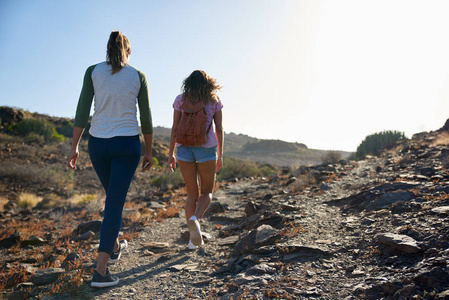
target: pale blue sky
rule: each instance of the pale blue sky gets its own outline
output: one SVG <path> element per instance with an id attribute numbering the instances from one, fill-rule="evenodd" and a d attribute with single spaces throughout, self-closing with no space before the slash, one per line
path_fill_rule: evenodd
<path id="1" fill-rule="evenodd" d="M 73 117 L 86 67 L 105 60 L 106 43 L 111 30 L 121 30 L 130 40 L 132 47 L 130 64 L 145 73 L 148 79 L 154 126 L 171 127 L 172 103 L 179 91 L 183 79 L 196 69 L 203 69 L 225 87 L 220 95 L 224 105 L 224 127 L 226 132 L 244 133 L 254 137 L 304 143 L 310 148 L 354 151 L 365 136 L 383 130 L 400 130 L 408 135 L 425 130 L 435 130 L 442 126 L 448 117 L 449 105 L 449 5 L 448 1 L 388 0 L 373 1 L 355 0 L 258 0 L 134 1 L 21 1 L 5 0 L 0 2 L 0 32 L 2 49 L 0 56 L 3 65 L 0 71 L 0 105 L 7 105 L 56 116 Z"/>

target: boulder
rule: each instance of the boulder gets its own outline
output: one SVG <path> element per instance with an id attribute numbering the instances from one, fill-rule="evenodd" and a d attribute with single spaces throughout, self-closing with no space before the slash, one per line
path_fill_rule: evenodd
<path id="1" fill-rule="evenodd" d="M 417 241 L 410 237 L 406 235 L 402 235 L 390 233 L 383 233 L 376 236 L 378 242 L 382 244 L 386 245 L 395 250 L 411 254 L 421 252 L 422 250 Z"/>
<path id="2" fill-rule="evenodd" d="M 65 269 L 61 268 L 48 268 L 50 269 L 45 269 L 37 271 L 33 276 L 32 279 L 33 283 L 38 286 L 43 285 L 50 284 L 56 281 L 60 275 L 64 274 L 65 273 Z"/>
<path id="3" fill-rule="evenodd" d="M 232 255 L 234 256 L 238 256 L 245 253 L 250 253 L 256 249 L 264 246 L 272 244 L 278 241 L 281 237 L 280 233 L 276 229 L 269 225 L 264 224 L 244 235 L 237 243 L 234 248 Z"/>

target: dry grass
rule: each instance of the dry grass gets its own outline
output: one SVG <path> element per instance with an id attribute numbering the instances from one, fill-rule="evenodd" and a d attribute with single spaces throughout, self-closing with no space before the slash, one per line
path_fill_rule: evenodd
<path id="1" fill-rule="evenodd" d="M 171 218 L 179 216 L 179 211 L 180 213 L 181 208 L 176 206 L 170 206 L 164 209 L 163 208 L 158 210 L 156 214 L 156 219 L 157 221 L 161 221 L 168 218 Z"/>
<path id="2" fill-rule="evenodd" d="M 96 201 L 101 197 L 100 195 L 92 194 L 78 194 L 69 198 L 67 201 L 70 203 L 78 205 L 83 205 Z"/>
<path id="3" fill-rule="evenodd" d="M 21 208 L 32 208 L 36 206 L 41 200 L 42 202 L 42 198 L 30 193 L 21 193 L 19 196 L 17 203 L 17 206 Z"/>
<path id="4" fill-rule="evenodd" d="M 364 255 L 365 258 L 376 255 L 380 255 L 380 251 L 379 250 L 375 248 L 370 246 L 371 247 L 368 247 L 369 252 L 367 253 L 369 254 Z"/>
<path id="5" fill-rule="evenodd" d="M 449 145 L 449 133 L 447 132 L 443 132 L 432 142 L 431 146 L 445 145 Z"/>
<path id="6" fill-rule="evenodd" d="M 130 241 L 134 239 L 134 238 L 138 238 L 139 236 L 139 232 L 133 230 L 129 230 L 131 231 L 124 232 L 122 236 L 122 239 L 126 239 L 124 240 Z"/>
<path id="7" fill-rule="evenodd" d="M 19 263 L 13 263 L 7 271 L 4 266 L 0 271 L 0 292 L 4 291 L 5 289 L 9 287 L 16 286 L 20 283 L 23 282 L 28 281 L 30 274 L 28 274 L 26 268 L 22 267 Z"/>
<path id="8" fill-rule="evenodd" d="M 423 197 L 427 200 L 436 201 L 441 201 L 448 200 L 449 198 L 449 194 L 445 193 L 443 193 L 439 195 L 434 196 L 436 195 L 427 196 Z"/>
<path id="9" fill-rule="evenodd" d="M 289 222 L 284 228 L 281 232 L 281 237 L 285 237 L 292 238 L 296 236 L 301 233 L 303 233 L 309 231 L 305 229 L 301 226 L 303 225 L 298 225 L 292 222 Z"/>
<path id="10" fill-rule="evenodd" d="M 51 296 L 57 294 L 61 295 L 62 294 L 66 294 L 65 296 L 69 299 L 87 299 L 88 295 L 86 295 L 87 291 L 85 287 L 83 278 L 85 274 L 84 270 L 73 270 L 73 271 L 60 275 L 56 282 L 52 284 L 50 290 L 40 295 L 42 298 L 46 296 Z"/>
<path id="11" fill-rule="evenodd" d="M 7 198 L 1 197 L 0 198 L 0 211 L 3 211 L 4 209 L 4 207 L 9 201 Z"/>

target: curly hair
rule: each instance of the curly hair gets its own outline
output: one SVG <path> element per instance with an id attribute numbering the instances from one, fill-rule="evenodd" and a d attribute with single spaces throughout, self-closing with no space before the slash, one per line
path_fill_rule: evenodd
<path id="1" fill-rule="evenodd" d="M 191 73 L 191 75 L 184 80 L 181 90 L 183 95 L 182 98 L 183 101 L 187 99 L 194 103 L 201 101 L 205 104 L 210 102 L 217 101 L 217 97 L 216 92 L 222 88 L 216 80 L 207 75 L 204 71 L 200 70 L 196 70 Z"/>
<path id="2" fill-rule="evenodd" d="M 114 74 L 120 71 L 122 67 L 128 64 L 128 57 L 131 52 L 131 47 L 129 41 L 126 36 L 125 36 L 119 31 L 112 31 L 110 35 L 109 40 L 107 46 L 107 51 L 106 60 L 107 64 L 112 66 L 112 70 L 111 74 Z"/>

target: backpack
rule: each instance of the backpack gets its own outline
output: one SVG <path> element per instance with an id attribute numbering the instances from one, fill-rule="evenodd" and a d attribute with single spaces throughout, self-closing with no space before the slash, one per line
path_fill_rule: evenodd
<path id="1" fill-rule="evenodd" d="M 207 136 L 212 126 L 212 121 L 207 129 L 207 115 L 202 100 L 194 104 L 186 99 L 181 106 L 182 114 L 180 121 L 178 125 L 177 130 L 175 137 L 175 141 L 180 144 L 184 146 L 198 147 L 209 141 Z"/>

